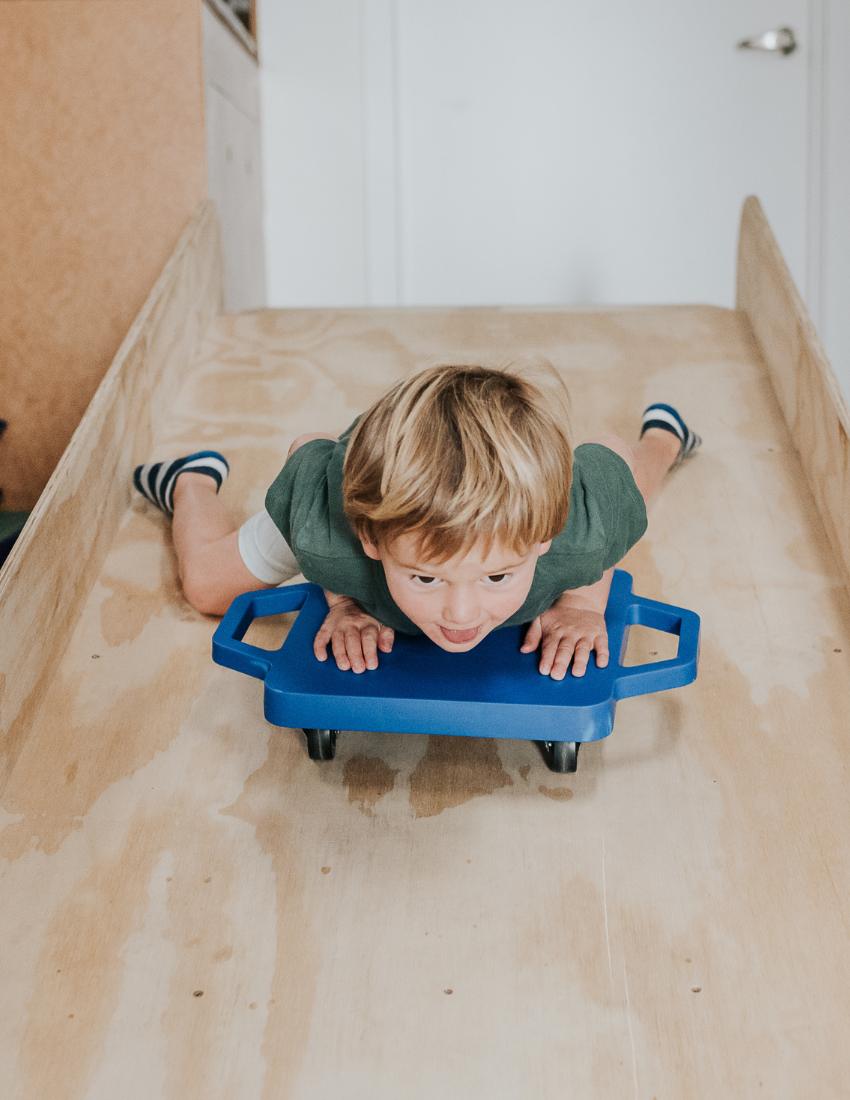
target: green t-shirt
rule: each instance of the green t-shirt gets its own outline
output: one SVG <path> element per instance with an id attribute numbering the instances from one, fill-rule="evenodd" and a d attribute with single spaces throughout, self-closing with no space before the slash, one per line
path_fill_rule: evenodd
<path id="1" fill-rule="evenodd" d="M 265 507 L 293 551 L 304 577 L 330 591 L 353 598 L 380 622 L 406 634 L 422 633 L 398 607 L 388 591 L 382 564 L 366 556 L 344 512 L 342 500 L 343 461 L 351 428 L 337 442 L 316 439 L 301 446 L 288 460 L 266 495 Z M 645 505 L 629 468 L 620 456 L 605 446 L 589 443 L 575 449 L 569 516 L 564 530 L 554 538 L 549 551 L 538 559 L 532 585 L 524 604 L 503 626 L 527 623 L 548 608 L 564 591 L 596 583 L 605 570 L 619 562 L 644 533 L 647 525 Z"/>

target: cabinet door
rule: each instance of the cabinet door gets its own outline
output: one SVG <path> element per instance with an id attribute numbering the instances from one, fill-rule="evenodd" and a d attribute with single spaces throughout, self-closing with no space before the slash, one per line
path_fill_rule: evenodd
<path id="1" fill-rule="evenodd" d="M 203 27 L 208 186 L 209 197 L 215 201 L 220 218 L 225 266 L 225 308 L 232 311 L 263 306 L 266 300 L 259 83 L 258 65 L 233 32 L 203 5 L 202 9 Z"/>

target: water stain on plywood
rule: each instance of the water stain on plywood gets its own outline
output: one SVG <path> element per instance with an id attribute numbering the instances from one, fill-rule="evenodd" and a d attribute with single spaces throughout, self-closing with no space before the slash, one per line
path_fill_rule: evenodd
<path id="1" fill-rule="evenodd" d="M 551 800 L 559 802 L 565 802 L 573 799 L 573 792 L 568 788 L 549 788 L 541 784 L 538 789 L 544 795 Z"/>
<path id="2" fill-rule="evenodd" d="M 322 357 L 314 360 L 317 369 L 332 380 L 342 393 L 351 408 L 365 411 L 399 379 L 426 365 L 411 349 L 386 328 L 370 325 L 367 329 L 354 335 L 345 332 L 336 340 L 330 340 L 322 347 Z"/>
<path id="3" fill-rule="evenodd" d="M 284 360 L 264 369 L 254 364 L 247 368 L 228 369 L 219 366 L 214 373 L 198 378 L 194 383 L 193 407 L 212 414 L 247 416 L 252 411 L 260 410 L 264 416 L 287 416 L 293 409 L 303 406 L 311 394 L 314 384 L 310 364 L 299 358 L 290 355 Z"/>
<path id="4" fill-rule="evenodd" d="M 24 746 L 13 781 L 7 787 L 4 808 L 9 812 L 25 815 L 0 833 L 0 855 L 15 860 L 34 843 L 38 849 L 52 854 L 70 833 L 80 828 L 84 815 L 105 790 L 118 780 L 134 773 L 177 737 L 181 725 L 189 713 L 209 671 L 206 658 L 202 658 L 194 645 L 175 649 L 161 668 L 151 671 L 156 677 L 155 693 L 150 682 L 122 691 L 110 690 L 99 709 L 95 709 L 89 692 L 85 706 L 79 702 L 85 686 L 91 687 L 82 671 L 59 674 L 51 685 L 42 712 L 49 742 L 49 753 L 42 738 Z M 74 782 L 65 781 L 75 764 Z"/>
<path id="5" fill-rule="evenodd" d="M 343 778 L 349 793 L 349 803 L 357 803 L 361 812 L 368 816 L 372 816 L 373 808 L 378 801 L 393 789 L 398 769 L 392 769 L 380 758 L 359 754 L 350 758 L 345 764 Z"/>
<path id="6" fill-rule="evenodd" d="M 519 965 L 535 974 L 544 964 L 556 971 L 559 985 L 566 987 L 579 983 L 583 997 L 605 1007 L 617 1007 L 620 1001 L 619 990 L 613 987 L 609 962 L 609 945 L 606 933 L 606 900 L 600 884 L 577 874 L 568 880 L 558 882 L 553 891 L 536 899 L 537 904 L 529 908 L 527 923 L 519 925 L 516 947 Z M 620 951 L 619 941 L 615 938 L 614 947 Z M 619 925 L 611 933 L 619 932 Z"/>
<path id="7" fill-rule="evenodd" d="M 177 577 L 176 560 L 171 546 L 170 525 L 165 517 L 138 496 L 134 507 L 127 512 L 99 579 L 99 586 L 107 592 L 100 604 L 100 624 L 104 641 L 112 648 L 137 639 L 147 624 L 170 606 L 183 621 L 197 616 L 182 597 Z"/>
<path id="8" fill-rule="evenodd" d="M 270 984 L 269 1010 L 262 1051 L 266 1068 L 262 1100 L 284 1100 L 293 1095 L 297 1075 L 305 1056 L 312 1023 L 312 1012 L 323 958 L 321 941 L 314 929 L 312 915 L 306 903 L 306 884 L 297 859 L 291 857 L 300 842 L 288 817 L 282 812 L 280 798 L 280 777 L 291 773 L 294 766 L 294 743 L 285 737 L 272 737 L 269 742 L 269 755 L 264 765 L 249 777 L 237 801 L 223 812 L 255 826 L 258 847 L 271 858 L 275 881 L 277 903 L 276 926 L 277 939 L 274 972 Z"/>
<path id="9" fill-rule="evenodd" d="M 475 798 L 491 794 L 503 787 L 513 785 L 513 780 L 504 769 L 494 739 L 445 736 L 430 736 L 427 750 L 409 779 L 409 799 L 416 818 L 435 816 L 448 809 L 457 807 Z"/>
<path id="10" fill-rule="evenodd" d="M 170 526 L 170 520 L 158 511 L 148 502 L 133 490 L 133 506 L 126 511 L 115 539 L 110 548 L 110 554 L 125 547 L 140 543 L 152 545 L 161 545 L 163 538 L 163 529 Z"/>
<path id="11" fill-rule="evenodd" d="M 141 928 L 148 903 L 148 884 L 159 853 L 162 835 L 152 821 L 136 820 L 129 830 L 126 841 L 111 857 L 98 860 L 87 874 L 78 879 L 53 916 L 45 932 L 43 949 L 35 969 L 29 1003 L 38 1009 L 24 1013 L 18 1064 L 19 1094 L 23 1098 L 51 1097 L 55 1100 L 73 1100 L 84 1095 L 103 1056 L 110 1024 L 119 1003 L 126 965 L 124 950 L 129 938 Z M 165 820 L 172 821 L 179 811 L 174 806 Z M 67 1026 L 68 1019 L 75 1019 L 74 1027 Z"/>
<path id="12" fill-rule="evenodd" d="M 233 1031 L 233 1021 L 227 1014 L 237 987 L 246 994 L 252 988 L 266 988 L 265 966 L 271 967 L 273 936 L 267 935 L 261 920 L 250 934 L 239 918 L 246 888 L 258 899 L 264 896 L 263 876 L 244 878 L 243 860 L 256 848 L 230 842 L 237 835 L 230 820 L 224 823 L 197 803 L 190 803 L 168 827 L 174 838 L 167 841 L 173 860 L 173 879 L 168 892 L 170 924 L 169 939 L 176 945 L 169 980 L 169 998 L 160 1022 L 167 1044 L 162 1095 L 170 1097 L 214 1096 L 219 1088 L 223 1046 Z M 261 1018 L 240 1028 L 239 1045 L 251 1049 L 258 1061 L 262 1041 Z M 235 1079 L 239 1080 L 238 1060 L 230 1057 Z M 199 868 L 211 871 L 201 880 Z"/>
<path id="13" fill-rule="evenodd" d="M 811 1039 L 787 1046 L 782 1037 L 795 1030 L 802 1037 L 810 1021 L 801 1005 L 801 991 L 817 989 L 820 1006 L 831 1006 L 819 1019 L 818 1066 L 822 1079 L 838 1080 L 846 1068 L 841 1039 L 850 1025 L 847 996 L 850 968 L 842 952 L 821 955 L 809 949 L 810 929 L 817 929 L 818 942 L 843 942 L 845 917 L 831 899 L 848 896 L 850 876 L 842 851 L 847 823 L 845 782 L 847 747 L 834 716 L 842 706 L 843 689 L 823 673 L 809 678 L 810 698 L 804 701 L 790 688 L 773 688 L 766 704 L 754 704 L 747 676 L 725 654 L 716 637 L 704 642 L 699 679 L 689 692 L 686 746 L 689 755 L 687 804 L 700 807 L 701 825 L 711 796 L 720 802 L 716 848 L 724 857 L 716 864 L 711 861 L 715 846 L 701 854 L 695 845 L 687 852 L 692 901 L 698 903 L 692 921 L 670 936 L 670 918 L 636 904 L 611 906 L 619 890 L 609 872 L 608 891 L 612 938 L 621 935 L 629 967 L 632 1010 L 644 1031 L 678 1029 L 683 1049 L 699 1050 L 699 1057 L 669 1065 L 673 1095 L 698 1095 L 714 1066 L 699 1037 L 710 1028 L 714 1050 L 738 1051 L 740 1081 L 758 1072 L 773 1095 L 805 1095 L 813 1058 Z M 673 958 L 698 959 L 699 972 L 682 978 L 715 992 L 699 1019 L 689 1017 L 656 985 L 662 970 L 656 946 L 665 937 Z M 808 728 L 818 732 L 800 752 L 800 734 Z M 765 1026 L 764 1006 L 769 1006 L 771 1026 Z M 688 829 L 696 830 L 696 822 L 688 816 Z"/>
<path id="14" fill-rule="evenodd" d="M 105 641 L 111 647 L 134 641 L 141 633 L 149 621 L 158 616 L 168 607 L 174 605 L 185 608 L 184 618 L 193 618 L 197 616 L 187 608 L 176 579 L 164 579 L 160 586 L 152 591 L 146 586 L 130 580 L 104 576 L 101 581 L 102 585 L 112 593 L 104 599 L 100 607 L 101 630 Z"/>
<path id="15" fill-rule="evenodd" d="M 53 668 L 48 668 L 48 673 L 37 682 L 20 707 L 19 711 L 7 727 L 0 727 L 0 792 L 5 792 L 7 782 L 13 773 L 14 768 L 24 749 L 36 713 L 44 697 L 49 674 L 53 672 Z M 5 695 L 6 681 L 6 674 L 0 674 L 0 688 Z"/>
<path id="16" fill-rule="evenodd" d="M 297 612 L 287 612 L 276 615 L 263 616 L 253 620 L 243 638 L 244 643 L 269 651 L 273 651 L 282 647 L 297 616 Z"/>
<path id="17" fill-rule="evenodd" d="M 273 441 L 266 446 L 229 445 L 229 439 L 223 439 L 217 444 L 226 454 L 230 463 L 230 474 L 222 490 L 222 500 L 236 522 L 242 514 L 246 517 L 264 506 L 265 493 L 284 465 L 289 441 L 279 426 L 274 426 Z M 290 430 L 290 437 L 295 432 Z"/>

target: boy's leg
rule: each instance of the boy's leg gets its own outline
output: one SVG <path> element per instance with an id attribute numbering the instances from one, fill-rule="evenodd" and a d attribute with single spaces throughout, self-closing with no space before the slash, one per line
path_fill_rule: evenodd
<path id="1" fill-rule="evenodd" d="M 604 445 L 619 455 L 624 460 L 631 470 L 638 488 L 647 503 L 654 493 L 661 485 L 667 473 L 677 460 L 680 450 L 680 443 L 671 433 L 657 429 L 649 429 L 643 435 L 638 444 L 630 445 L 620 438 L 612 435 L 597 436 L 586 441 Z"/>
<path id="2" fill-rule="evenodd" d="M 655 428 L 649 428 L 645 432 L 639 442 L 631 448 L 634 459 L 633 474 L 638 487 L 646 502 L 660 488 L 667 474 L 679 457 L 681 446 L 680 440 L 670 432 Z"/>
<path id="3" fill-rule="evenodd" d="M 272 587 L 258 579 L 245 565 L 239 550 L 237 529 L 217 495 L 217 485 L 213 479 L 203 474 L 186 471 L 177 478 L 173 490 L 173 542 L 178 560 L 179 573 L 184 594 L 193 607 L 205 614 L 223 615 L 234 598 L 241 593 Z"/>
<path id="4" fill-rule="evenodd" d="M 618 437 L 607 435 L 588 440 L 608 447 L 621 456 L 631 469 L 638 488 L 647 502 L 661 486 L 668 472 L 695 452 L 701 444 L 701 439 L 689 429 L 676 410 L 669 405 L 651 405 L 643 414 L 643 425 L 639 442 L 631 446 Z"/>
<path id="5" fill-rule="evenodd" d="M 173 517 L 172 538 L 184 595 L 196 610 L 213 615 L 223 615 L 234 598 L 242 593 L 272 587 L 295 576 L 299 571 L 297 560 L 266 512 L 259 513 L 238 530 L 216 495 L 230 470 L 225 456 L 213 451 L 202 451 L 172 461 L 151 463 L 135 468 L 133 479 L 136 489 L 158 508 Z M 321 432 L 298 437 L 290 449 L 290 455 L 304 443 L 317 438 L 336 439 Z M 254 570 L 267 579 L 260 580 Z"/>
<path id="6" fill-rule="evenodd" d="M 649 406 L 643 413 L 640 441 L 633 449 L 635 460 L 634 474 L 637 485 L 646 501 L 659 489 L 666 475 L 672 467 L 681 464 L 701 446 L 703 440 L 690 429 L 676 409 L 667 404 L 656 403 Z"/>

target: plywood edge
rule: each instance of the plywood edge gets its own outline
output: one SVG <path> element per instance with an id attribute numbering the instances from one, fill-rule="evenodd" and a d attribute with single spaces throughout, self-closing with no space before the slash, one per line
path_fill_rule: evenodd
<path id="1" fill-rule="evenodd" d="M 844 575 L 844 580 L 850 587 L 850 467 L 850 413 L 836 377 L 756 196 L 749 196 L 743 206 L 739 239 L 737 273 L 737 307 L 747 315 L 755 338 L 765 360 L 775 390 L 831 544 Z"/>
<path id="2" fill-rule="evenodd" d="M 156 409 L 165 392 L 172 392 L 189 368 L 208 325 L 223 309 L 223 268 L 219 224 L 213 202 L 201 202 L 120 347 L 0 574 L 0 792 L 24 743 L 30 725 L 130 501 L 132 466 L 147 456 L 154 438 Z"/>

